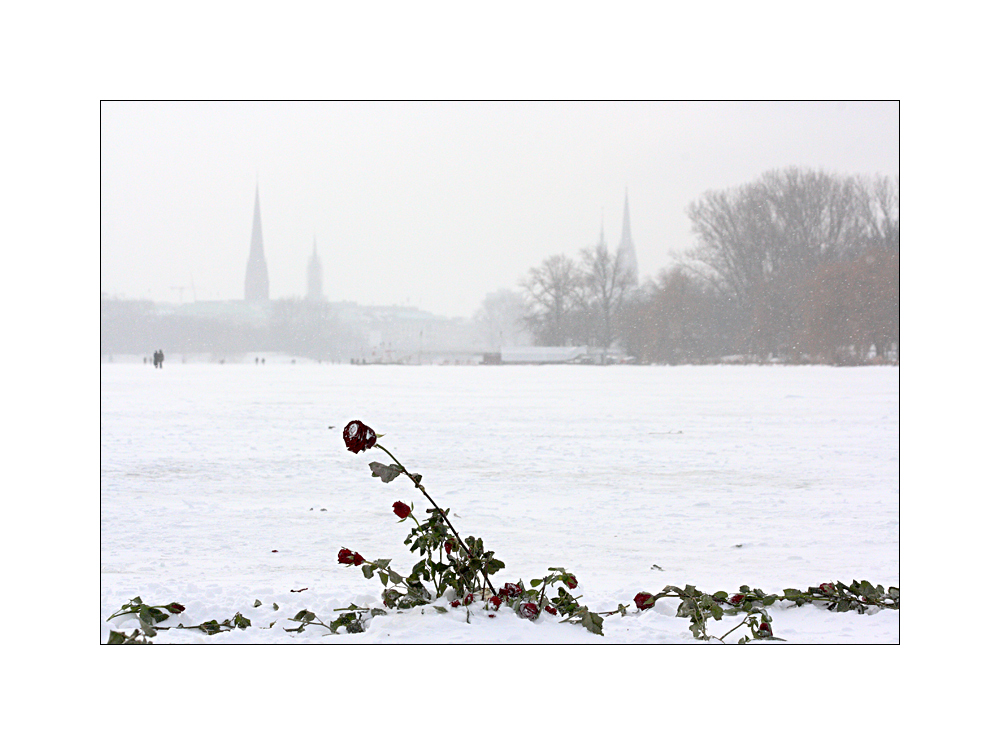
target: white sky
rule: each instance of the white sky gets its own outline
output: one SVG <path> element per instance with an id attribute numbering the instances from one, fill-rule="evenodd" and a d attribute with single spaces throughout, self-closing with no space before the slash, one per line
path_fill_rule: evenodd
<path id="1" fill-rule="evenodd" d="M 264 244 L 272 298 L 305 295 L 307 262 L 315 236 L 324 271 L 324 292 L 329 300 L 350 300 L 365 304 L 411 304 L 442 315 L 472 315 L 486 294 L 499 288 L 515 288 L 528 269 L 554 253 L 571 253 L 598 240 L 602 217 L 609 245 L 619 244 L 626 187 L 641 277 L 654 275 L 694 242 L 684 208 L 705 191 L 741 185 L 772 169 L 798 165 L 842 174 L 895 175 L 899 170 L 899 105 L 893 102 L 595 103 L 342 103 L 108 102 L 101 105 L 101 291 L 159 301 L 192 300 L 192 283 L 198 300 L 241 299 L 249 248 L 255 183 L 259 180 Z"/>

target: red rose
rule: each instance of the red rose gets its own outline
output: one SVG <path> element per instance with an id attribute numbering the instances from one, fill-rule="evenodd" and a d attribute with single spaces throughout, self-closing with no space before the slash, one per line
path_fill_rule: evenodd
<path id="1" fill-rule="evenodd" d="M 575 589 L 577 586 L 577 580 L 574 575 L 570 574 L 565 581 L 566 585 L 571 589 Z"/>
<path id="2" fill-rule="evenodd" d="M 353 552 L 343 547 L 338 554 L 338 562 L 343 564 L 350 565 L 352 564 L 356 566 L 361 565 L 365 560 L 360 554 Z"/>
<path id="3" fill-rule="evenodd" d="M 499 591 L 499 595 L 502 597 L 516 598 L 523 592 L 523 588 L 516 584 L 510 583 L 506 583 L 503 588 Z"/>
<path id="4" fill-rule="evenodd" d="M 462 604 L 467 605 L 471 604 L 474 600 L 473 594 L 471 593 L 470 593 L 466 595 Z"/>
<path id="5" fill-rule="evenodd" d="M 450 603 L 451 607 L 459 607 L 460 604 L 461 606 L 461 601 L 456 599 Z"/>
<path id="6" fill-rule="evenodd" d="M 452 544 L 450 542 L 446 542 L 444 545 L 444 549 L 446 554 L 450 555 L 451 551 L 452 553 L 453 548 Z"/>
<path id="7" fill-rule="evenodd" d="M 634 601 L 639 610 L 644 610 L 653 607 L 655 603 L 652 594 L 641 592 L 635 596 Z"/>
<path id="8" fill-rule="evenodd" d="M 768 622 L 762 621 L 759 627 L 759 633 L 761 637 L 771 637 L 772 635 L 771 628 Z"/>
<path id="9" fill-rule="evenodd" d="M 373 429 L 372 429 L 358 420 L 350 421 L 346 426 L 343 433 L 344 439 L 347 449 L 353 453 L 359 453 L 371 448 L 376 444 L 376 435 Z"/>
<path id="10" fill-rule="evenodd" d="M 834 595 L 835 588 L 832 583 L 821 583 L 819 589 L 825 594 L 830 595 Z"/>
<path id="11" fill-rule="evenodd" d="M 403 503 L 398 501 L 393 504 L 393 511 L 399 518 L 404 519 L 410 515 L 411 511 L 411 507 Z"/>
<path id="12" fill-rule="evenodd" d="M 553 615 L 554 615 L 558 614 L 555 608 L 549 605 L 544 608 L 545 611 Z"/>
<path id="13" fill-rule="evenodd" d="M 175 602 L 170 604 L 165 607 L 170 613 L 177 614 L 181 613 L 185 611 L 185 606 Z"/>
<path id="14" fill-rule="evenodd" d="M 502 602 L 501 598 L 495 595 L 489 599 L 489 603 L 493 604 L 494 609 L 498 609 Z"/>
<path id="15" fill-rule="evenodd" d="M 538 606 L 532 602 L 521 603 L 518 609 L 519 614 L 524 618 L 530 620 L 534 620 L 538 618 L 539 612 Z"/>
<path id="16" fill-rule="evenodd" d="M 737 594 L 731 597 L 729 602 L 734 605 L 738 605 L 742 603 L 746 596 L 742 594 Z"/>

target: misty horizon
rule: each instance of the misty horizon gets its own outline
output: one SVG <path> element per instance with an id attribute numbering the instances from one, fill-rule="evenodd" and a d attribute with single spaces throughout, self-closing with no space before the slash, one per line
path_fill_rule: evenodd
<path id="1" fill-rule="evenodd" d="M 899 167 L 898 102 L 572 103 L 366 103 L 102 103 L 102 294 L 168 303 L 241 299 L 250 249 L 255 190 L 259 188 L 263 244 L 272 300 L 307 295 L 307 269 L 314 247 L 322 265 L 324 297 L 331 302 L 409 306 L 447 317 L 472 317 L 490 292 L 516 288 L 531 268 L 549 256 L 596 245 L 601 237 L 614 249 L 621 240 L 626 192 L 640 282 L 671 266 L 696 244 L 685 209 L 705 192 L 733 188 L 773 170 L 794 166 L 848 176 L 896 176 Z"/>

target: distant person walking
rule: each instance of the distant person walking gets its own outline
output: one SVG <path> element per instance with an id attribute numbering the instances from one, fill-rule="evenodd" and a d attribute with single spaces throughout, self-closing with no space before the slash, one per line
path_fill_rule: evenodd
<path id="1" fill-rule="evenodd" d="M 158 350 L 153 352 L 153 361 L 154 367 L 162 369 L 162 365 L 164 358 L 164 354 L 162 350 Z"/>

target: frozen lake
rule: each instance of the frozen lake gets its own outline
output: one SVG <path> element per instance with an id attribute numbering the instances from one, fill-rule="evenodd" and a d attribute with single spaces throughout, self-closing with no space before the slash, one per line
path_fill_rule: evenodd
<path id="1" fill-rule="evenodd" d="M 392 558 L 396 570 L 407 574 L 414 558 L 401 543 L 409 529 L 397 524 L 390 505 L 424 498 L 402 479 L 387 485 L 371 477 L 366 464 L 384 453 L 351 455 L 342 444 L 341 429 L 354 418 L 387 435 L 380 442 L 413 471 L 423 474 L 427 490 L 452 516 L 461 534 L 481 536 L 507 565 L 498 581 L 528 580 L 557 565 L 574 572 L 591 610 L 612 610 L 642 590 L 655 593 L 667 584 L 736 591 L 742 583 L 773 592 L 836 580 L 899 585 L 899 369 L 804 367 L 418 367 L 299 364 L 236 365 L 168 364 L 161 370 L 142 364 L 101 364 L 101 639 L 119 625 L 102 621 L 135 594 L 149 602 L 186 604 L 186 623 L 230 617 L 236 610 L 253 619 L 254 628 L 210 637 L 180 630 L 156 641 L 267 642 L 304 641 L 653 642 L 690 640 L 690 632 L 665 601 L 640 616 L 607 619 L 604 640 L 574 626 L 499 619 L 471 626 L 453 619 L 415 621 L 393 616 L 377 619 L 368 633 L 345 637 L 293 636 L 278 630 L 285 618 L 306 607 L 330 621 L 334 607 L 376 602 L 382 585 L 336 563 L 342 545 L 371 558 Z M 835 614 L 809 607 L 784 611 L 775 634 L 797 642 L 898 642 L 899 613 Z M 250 607 L 259 598 L 268 612 Z"/>

